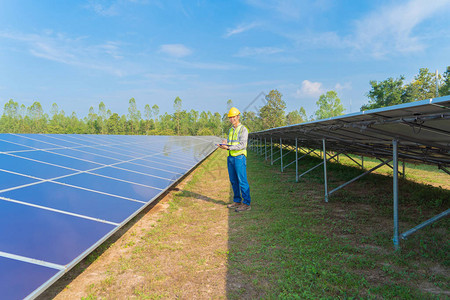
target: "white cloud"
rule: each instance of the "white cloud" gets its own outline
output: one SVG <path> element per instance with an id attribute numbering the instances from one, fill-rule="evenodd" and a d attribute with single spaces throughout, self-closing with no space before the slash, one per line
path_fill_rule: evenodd
<path id="1" fill-rule="evenodd" d="M 303 1 L 295 0 L 247 0 L 246 2 L 250 5 L 262 9 L 267 10 L 271 12 L 275 12 L 280 15 L 281 18 L 286 19 L 286 18 L 293 19 L 298 19 L 305 15 L 309 11 L 316 9 L 320 9 L 322 5 L 320 2 L 322 1 L 313 1 L 301 0 Z"/>
<path id="2" fill-rule="evenodd" d="M 280 34 L 294 41 L 297 47 L 304 48 L 345 49 L 354 50 L 363 54 L 378 58 L 383 58 L 388 55 L 397 54 L 417 53 L 426 49 L 431 38 L 435 39 L 436 35 L 441 38 L 450 32 L 449 26 L 435 29 L 441 33 L 430 32 L 431 23 L 435 17 L 444 17 L 450 13 L 450 0 L 437 0 L 433 1 L 425 0 L 408 0 L 404 1 L 388 1 L 389 5 L 379 6 L 362 17 L 352 22 L 353 26 L 348 34 L 340 34 L 336 31 L 314 32 L 284 32 Z"/>
<path id="3" fill-rule="evenodd" d="M 308 80 L 304 80 L 301 85 L 300 89 L 297 89 L 296 93 L 296 97 L 298 98 L 311 97 L 317 97 L 324 93 L 323 84 L 320 82 L 312 82 Z"/>
<path id="4" fill-rule="evenodd" d="M 241 57 L 257 56 L 264 55 L 270 55 L 282 52 L 284 52 L 284 50 L 280 48 L 272 47 L 244 47 L 239 50 L 239 52 L 234 56 Z"/>
<path id="5" fill-rule="evenodd" d="M 179 58 L 187 56 L 191 54 L 192 54 L 192 50 L 181 44 L 164 44 L 166 45 L 161 45 L 159 51 L 173 57 Z"/>
<path id="6" fill-rule="evenodd" d="M 260 24 L 259 24 L 255 22 L 248 24 L 244 25 L 244 24 L 239 25 L 235 28 L 231 29 L 227 29 L 227 31 L 225 35 L 223 36 L 227 38 L 233 35 L 239 34 L 254 28 L 260 25 Z"/>
<path id="7" fill-rule="evenodd" d="M 351 90 L 352 88 L 351 82 L 347 82 L 343 84 L 339 83 L 338 82 L 335 86 L 335 90 L 338 91 L 347 90 Z"/>
<path id="8" fill-rule="evenodd" d="M 207 63 L 199 62 L 177 61 L 177 63 L 183 66 L 194 69 L 211 70 L 231 70 L 242 69 L 243 67 L 239 65 L 227 63 L 213 63 L 205 62 Z"/>
<path id="9" fill-rule="evenodd" d="M 381 57 L 392 52 L 404 53 L 413 52 L 417 52 L 423 50 L 426 46 L 422 41 L 420 35 L 415 32 L 420 24 L 446 9 L 450 9 L 450 1 L 446 0 L 436 0 L 432 1 L 426 0 L 411 0 L 403 3 L 394 2 L 395 4 L 388 5 L 380 8 L 361 19 L 357 21 L 354 36 L 349 37 L 349 41 L 355 48 L 363 51 L 367 51 L 376 57 Z"/>
<path id="10" fill-rule="evenodd" d="M 145 5 L 149 2 L 145 0 L 116 0 L 112 1 L 106 0 L 88 0 L 88 3 L 84 7 L 85 9 L 90 10 L 101 16 L 107 17 L 111 17 L 120 15 L 126 7 L 126 6 L 130 4 L 134 4 Z M 152 4 L 161 8 L 162 4 L 158 1 L 153 1 Z"/>
<path id="11" fill-rule="evenodd" d="M 32 34 L 17 32 L 12 32 L 0 31 L 0 37 L 21 43 L 23 49 L 26 49 L 32 56 L 68 65 L 104 71 L 121 77 L 124 73 L 109 62 L 102 63 L 109 57 L 120 58 L 120 51 L 119 44 L 115 42 L 107 42 L 102 45 L 87 45 L 84 37 L 70 38 L 63 34 L 47 31 L 42 34 Z"/>
<path id="12" fill-rule="evenodd" d="M 115 16 L 119 14 L 118 2 L 109 3 L 108 5 L 104 4 L 100 3 L 105 1 L 98 1 L 90 0 L 85 6 L 85 8 L 93 11 L 97 14 L 103 16 Z"/>

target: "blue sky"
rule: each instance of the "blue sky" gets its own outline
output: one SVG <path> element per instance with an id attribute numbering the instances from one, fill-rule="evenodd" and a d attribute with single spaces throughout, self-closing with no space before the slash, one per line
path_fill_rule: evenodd
<path id="1" fill-rule="evenodd" d="M 288 111 L 304 107 L 310 116 L 314 113 L 319 96 L 329 90 L 336 90 L 348 113 L 358 111 L 368 100 L 366 95 L 370 88 L 369 81 L 404 75 L 409 82 L 422 66 L 442 73 L 450 63 L 450 0 L 369 1 L 343 0 L 291 1 L 287 0 L 207 1 L 166 1 L 138 0 L 94 1 L 0 0 L 0 98 L 1 112 L 6 101 L 12 99 L 28 106 L 38 100 L 48 114 L 53 101 L 69 115 L 74 110 L 80 118 L 86 116 L 91 105 L 97 110 L 100 100 L 113 112 L 126 115 L 130 98 L 135 97 L 139 109 L 143 111 L 145 104 L 157 104 L 162 112 L 173 112 L 173 101 L 178 95 L 182 100 L 184 109 L 206 110 L 225 113 L 227 100 L 232 99 L 235 106 L 242 109 L 262 92 L 278 89 L 283 95 Z M 252 107 L 261 106 L 259 99 Z"/>

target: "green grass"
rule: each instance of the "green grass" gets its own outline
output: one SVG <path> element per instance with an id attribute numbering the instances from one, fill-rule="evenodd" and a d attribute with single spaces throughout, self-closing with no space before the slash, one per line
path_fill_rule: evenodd
<path id="1" fill-rule="evenodd" d="M 329 203 L 324 203 L 323 168 L 316 169 L 303 177 L 299 183 L 295 183 L 295 166 L 280 173 L 279 161 L 273 167 L 251 151 L 248 158 L 248 173 L 252 198 L 252 211 L 243 213 L 230 213 L 229 227 L 234 229 L 229 235 L 229 278 L 239 278 L 245 288 L 236 289 L 230 285 L 227 296 L 232 299 L 249 298 L 314 299 L 319 298 L 332 299 L 336 298 L 351 299 L 367 298 L 372 299 L 435 299 L 446 298 L 445 292 L 449 292 L 449 278 L 429 268 L 447 270 L 449 263 L 448 218 L 440 221 L 401 242 L 402 250 L 394 253 L 392 242 L 392 178 L 388 176 L 390 170 L 384 169 L 378 174 L 371 174 L 346 187 L 332 196 Z M 448 208 L 450 196 L 449 190 L 409 181 L 408 176 L 400 181 L 400 229 L 406 230 Z M 361 169 L 350 165 L 341 157 L 341 164 L 328 163 L 329 186 L 333 187 L 362 173 Z M 301 173 L 320 162 L 319 158 L 309 157 L 301 161 Z M 435 292 L 431 293 L 419 287 L 424 285 L 436 287 Z M 294 154 L 286 156 L 285 161 L 291 161 L 295 158 Z M 365 167 L 376 163 L 365 158 Z M 430 170 L 421 166 L 418 170 L 419 175 L 422 169 Z"/>

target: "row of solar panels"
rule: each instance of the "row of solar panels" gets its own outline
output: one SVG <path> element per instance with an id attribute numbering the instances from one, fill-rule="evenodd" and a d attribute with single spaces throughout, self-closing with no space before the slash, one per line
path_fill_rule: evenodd
<path id="1" fill-rule="evenodd" d="M 328 150 L 378 157 L 392 157 L 392 140 L 399 140 L 399 155 L 402 159 L 422 162 L 444 166 L 450 166 L 450 96 L 438 98 L 420 101 L 345 115 L 328 119 L 269 129 L 262 131 L 251 133 L 249 137 L 257 142 L 271 142 L 279 143 L 281 138 L 283 144 L 295 145 L 295 138 L 299 146 L 322 149 L 322 140 L 326 140 L 326 146 Z"/>
<path id="2" fill-rule="evenodd" d="M 0 134 L 0 293 L 3 299 L 19 299 L 36 296 L 151 202 L 213 151 L 218 139 L 213 137 L 124 136 Z"/>

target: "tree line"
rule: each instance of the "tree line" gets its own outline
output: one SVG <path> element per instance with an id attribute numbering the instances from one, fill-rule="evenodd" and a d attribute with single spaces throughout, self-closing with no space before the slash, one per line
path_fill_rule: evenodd
<path id="1" fill-rule="evenodd" d="M 79 118 L 74 111 L 68 116 L 56 103 L 52 104 L 49 114 L 45 113 L 40 102 L 34 102 L 29 108 L 11 99 L 5 104 L 3 114 L 0 119 L 0 133 L 50 133 L 67 134 L 71 133 L 84 134 L 115 134 L 148 135 L 209 135 L 222 136 L 228 132 L 229 124 L 226 113 L 190 110 L 183 109 L 182 100 L 177 96 L 173 104 L 174 114 L 165 113 L 161 114 L 157 103 L 152 106 L 146 103 L 143 113 L 138 109 L 134 97 L 129 100 L 128 114 L 121 115 L 111 112 L 104 103 L 100 102 L 97 109 L 90 107 L 88 115 L 83 118 Z M 301 107 L 297 110 L 286 112 L 286 104 L 278 90 L 274 89 L 265 96 L 263 106 L 252 111 L 242 111 L 241 121 L 252 131 L 258 131 L 276 127 L 295 124 L 342 115 L 346 111 L 336 91 L 331 90 L 320 96 L 316 103 L 317 109 L 311 116 L 307 116 L 305 109 Z M 405 77 L 391 78 L 378 82 L 370 81 L 371 89 L 367 94 L 369 102 L 361 107 L 361 111 L 436 97 L 436 92 L 440 96 L 450 95 L 450 66 L 442 76 L 438 76 L 437 86 L 435 75 L 426 68 L 421 68 L 418 73 L 410 83 L 405 83 Z M 232 100 L 227 100 L 227 110 L 233 106 Z"/>

